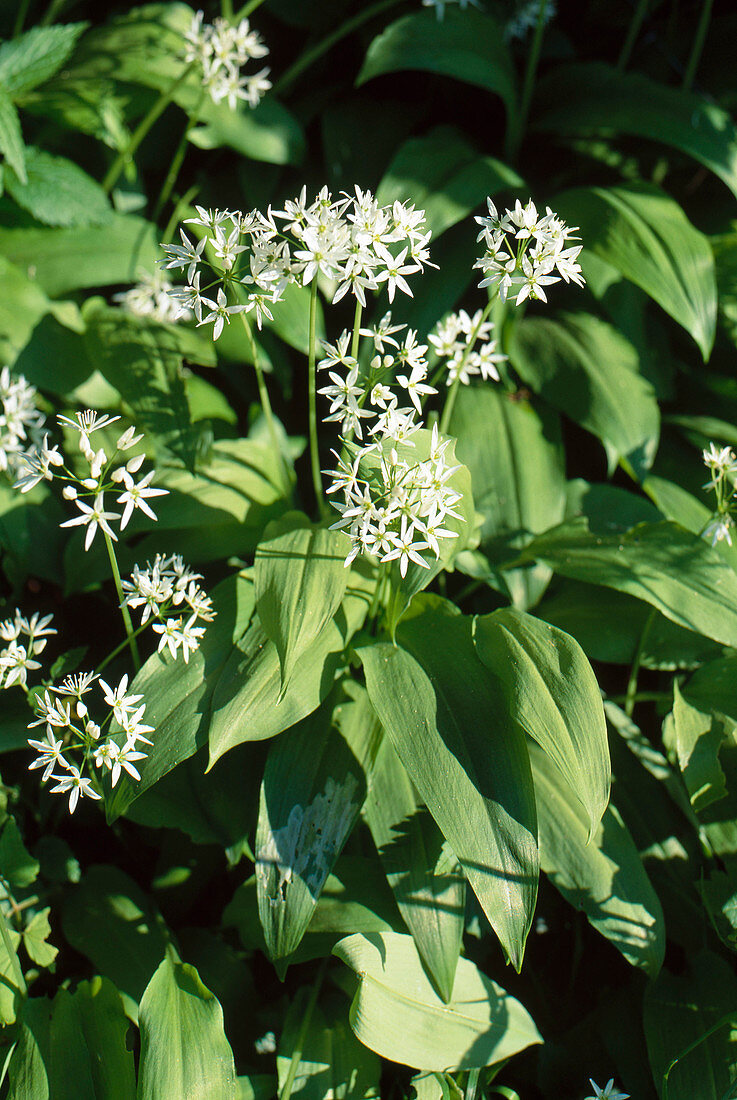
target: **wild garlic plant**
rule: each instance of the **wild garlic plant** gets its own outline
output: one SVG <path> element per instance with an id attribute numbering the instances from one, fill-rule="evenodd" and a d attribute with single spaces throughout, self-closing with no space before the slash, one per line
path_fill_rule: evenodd
<path id="1" fill-rule="evenodd" d="M 45 414 L 38 408 L 38 394 L 36 388 L 28 382 L 23 375 L 12 375 L 8 366 L 4 366 L 0 372 L 0 471 L 13 481 L 24 464 L 24 456 L 42 445 L 44 437 L 43 431 L 46 421 Z"/>
<path id="2" fill-rule="evenodd" d="M 229 23 L 226 19 L 218 18 L 211 24 L 204 23 L 204 13 L 201 9 L 195 15 L 185 35 L 185 45 L 183 56 L 185 63 L 196 65 L 201 75 L 202 86 L 215 104 L 225 100 L 231 109 L 235 109 L 241 100 L 254 109 L 272 85 L 268 79 L 269 67 L 249 74 L 242 71 L 249 61 L 263 59 L 269 52 L 258 32 L 252 29 L 247 18 L 243 18 L 236 24 Z"/>
<path id="3" fill-rule="evenodd" d="M 703 536 L 711 539 L 712 547 L 723 540 L 732 547 L 732 532 L 735 527 L 735 513 L 737 509 L 737 496 L 734 486 L 737 475 L 737 457 L 732 449 L 727 446 L 719 448 L 712 442 L 703 452 L 703 461 L 710 473 L 710 479 L 703 487 L 715 494 L 715 505 L 712 517 L 701 532 Z"/>

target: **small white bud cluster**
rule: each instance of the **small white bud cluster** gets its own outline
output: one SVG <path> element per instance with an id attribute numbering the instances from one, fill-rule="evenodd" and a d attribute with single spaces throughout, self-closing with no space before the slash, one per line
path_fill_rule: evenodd
<path id="1" fill-rule="evenodd" d="M 13 376 L 6 365 L 0 372 L 0 472 L 5 472 L 11 479 L 15 479 L 22 464 L 24 455 L 42 445 L 45 416 L 37 407 L 37 390 L 22 375 Z"/>
<path id="2" fill-rule="evenodd" d="M 135 510 L 139 510 L 153 520 L 157 518 L 148 502 L 150 498 L 167 494 L 168 490 L 151 487 L 154 471 L 149 472 L 136 482 L 135 477 L 145 460 L 145 453 L 125 459 L 125 455 L 144 438 L 131 426 L 117 438 L 115 449 L 109 456 L 104 447 L 94 448 L 91 442 L 92 433 L 108 427 L 120 419 L 90 410 L 75 413 L 73 418 L 60 415 L 57 421 L 79 435 L 79 449 L 89 468 L 82 477 L 68 468 L 58 446 L 49 447 L 46 435 L 41 446 L 23 456 L 23 470 L 19 472 L 15 487 L 26 493 L 42 480 L 59 480 L 65 483 L 61 494 L 67 501 L 74 502 L 80 514 L 60 524 L 61 528 L 86 526 L 85 550 L 89 550 L 98 528 L 117 542 L 117 535 L 109 523 L 118 520 L 120 531 L 124 530 Z M 124 507 L 122 513 L 107 510 L 104 493 L 122 489 L 116 502 Z"/>
<path id="3" fill-rule="evenodd" d="M 159 634 L 158 653 L 167 648 L 175 659 L 180 649 L 186 662 L 199 645 L 206 627 L 196 625 L 198 621 L 209 622 L 216 616 L 211 599 L 198 583 L 203 577 L 186 566 L 179 555 L 165 556 L 157 553 L 153 563 L 147 563 L 145 570 L 136 565 L 130 579 L 122 582 L 125 605 L 134 610 L 141 609 L 141 625 L 151 621 L 154 632 Z"/>
<path id="4" fill-rule="evenodd" d="M 85 696 L 98 678 L 95 673 L 80 673 L 65 678 L 60 685 L 37 695 L 35 702 L 37 718 L 27 728 L 45 725 L 46 733 L 43 740 L 29 739 L 28 744 L 37 754 L 28 770 L 43 768 L 42 783 L 52 780 L 56 783 L 51 793 L 69 794 L 69 812 L 73 813 L 81 796 L 100 800 L 99 781 L 93 770 L 110 773 L 111 787 L 115 786 L 124 770 L 133 780 L 141 780 L 135 763 L 148 756 L 138 745 L 152 745 L 147 736 L 154 728 L 144 723 L 145 707 L 142 695 L 128 693 L 128 676 L 124 675 L 115 689 L 99 678 L 99 683 L 107 709 L 99 722 L 92 718 Z"/>
<path id="5" fill-rule="evenodd" d="M 50 614 L 42 617 L 37 613 L 26 619 L 16 607 L 13 618 L 0 622 L 0 643 L 4 643 L 0 649 L 0 688 L 7 689 L 17 684 L 26 690 L 28 672 L 40 668 L 42 664 L 33 658 L 43 652 L 49 636 L 58 632 L 50 625 L 54 617 Z"/>
<path id="6" fill-rule="evenodd" d="M 484 277 L 478 285 L 482 288 L 488 286 L 495 289 L 503 301 L 516 294 L 515 302 L 518 306 L 527 298 L 547 301 L 544 288 L 562 280 L 584 286 L 584 281 L 580 266 L 576 261 L 582 246 L 578 245 L 567 246 L 570 240 L 579 240 L 572 235 L 577 227 L 568 227 L 548 206 L 545 215 L 540 216 L 532 200 L 523 206 L 518 199 L 513 209 L 508 209 L 500 216 L 491 198 L 487 199 L 488 217 L 475 217 L 476 222 L 483 227 L 477 239 L 484 242 L 485 252 L 473 266 L 483 272 Z"/>
<path id="7" fill-rule="evenodd" d="M 732 546 L 732 532 L 735 527 L 735 517 L 737 494 L 734 490 L 734 484 L 737 477 L 737 457 L 732 449 L 727 446 L 719 448 L 712 442 L 703 452 L 703 461 L 710 473 L 710 479 L 703 487 L 715 493 L 716 503 L 713 516 L 702 532 L 703 536 L 711 539 L 712 547 L 718 542 L 725 541 Z"/>
<path id="8" fill-rule="evenodd" d="M 494 323 L 484 319 L 481 309 L 471 316 L 464 310 L 447 316 L 428 337 L 438 357 L 446 361 L 447 370 L 446 385 L 451 386 L 457 377 L 461 385 L 469 385 L 474 377 L 480 377 L 484 380 L 500 381 L 497 364 L 506 360 L 507 356 L 497 350 L 497 342 L 489 337 L 494 329 Z M 475 346 L 480 340 L 480 347 Z"/>
<path id="9" fill-rule="evenodd" d="M 234 110 L 241 100 L 254 109 L 272 85 L 268 79 L 269 67 L 252 74 L 243 74 L 242 69 L 249 61 L 265 57 L 269 52 L 260 35 L 250 27 L 249 20 L 244 18 L 236 26 L 219 17 L 211 24 L 204 24 L 204 11 L 197 11 L 185 36 L 186 43 L 184 58 L 186 63 L 197 63 L 201 70 L 202 84 L 215 104 L 227 99 L 229 107 Z"/>
<path id="10" fill-rule="evenodd" d="M 119 303 L 124 310 L 133 316 L 158 322 L 171 324 L 191 319 L 192 313 L 172 296 L 175 288 L 160 269 L 150 273 L 139 269 L 138 274 L 139 282 L 129 290 L 113 295 L 113 300 Z"/>

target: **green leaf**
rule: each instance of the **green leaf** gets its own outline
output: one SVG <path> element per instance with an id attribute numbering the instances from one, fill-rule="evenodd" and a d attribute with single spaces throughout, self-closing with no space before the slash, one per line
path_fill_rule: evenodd
<path id="1" fill-rule="evenodd" d="M 369 791 L 363 812 L 380 855 L 401 914 L 411 933 L 423 963 L 438 993 L 445 1002 L 450 1000 L 461 946 L 465 912 L 465 881 L 458 872 L 456 861 L 445 860 L 442 835 L 427 810 L 420 802 L 414 788 L 389 739 L 384 736 L 370 776 Z"/>
<path id="2" fill-rule="evenodd" d="M 49 967 L 54 961 L 58 953 L 58 949 L 47 942 L 51 930 L 49 919 L 50 908 L 45 908 L 36 913 L 25 927 L 22 935 L 24 946 L 31 960 L 41 967 Z"/>
<path id="3" fill-rule="evenodd" d="M 5 156 L 8 168 L 15 172 L 21 183 L 25 183 L 27 179 L 25 160 L 26 151 L 23 140 L 18 113 L 8 92 L 4 86 L 0 83 L 0 152 Z"/>
<path id="4" fill-rule="evenodd" d="M 698 812 L 726 795 L 726 785 L 724 773 L 719 763 L 719 752 L 725 734 L 722 725 L 709 711 L 705 713 L 690 704 L 681 693 L 678 682 L 674 681 L 673 725 L 678 763 L 693 809 Z"/>
<path id="5" fill-rule="evenodd" d="M 380 642 L 357 650 L 364 667 L 369 698 L 404 767 L 456 856 L 488 919 L 515 967 L 519 970 L 535 904 L 538 871 L 535 802 L 524 732 L 508 714 L 502 690 L 481 663 L 473 647 L 471 619 L 450 612 L 452 607 L 436 599 L 423 601 L 423 610 L 399 627 L 399 647 Z"/>
<path id="6" fill-rule="evenodd" d="M 530 1016 L 520 1003 L 482 973 L 468 959 L 459 959 L 451 1001 L 447 1005 L 440 999 L 426 976 L 412 938 L 398 933 L 376 933 L 369 935 L 356 934 L 339 941 L 333 952 L 358 974 L 359 984 L 350 1009 L 350 1023 L 360 1041 L 389 1060 L 426 1070 L 466 1069 L 488 1065 L 505 1059 L 542 1040 Z"/>
<path id="7" fill-rule="evenodd" d="M 640 73 L 627 73 L 601 62 L 588 62 L 556 67 L 537 84 L 532 129 L 561 134 L 600 132 L 608 135 L 615 132 L 642 137 L 673 146 L 702 163 L 724 181 L 733 194 L 737 195 L 737 131 L 729 113 L 702 96 L 659 83 Z"/>
<path id="8" fill-rule="evenodd" d="M 456 453 L 471 473 L 474 504 L 483 517 L 481 548 L 491 567 L 512 556 L 536 534 L 560 523 L 565 515 L 565 476 L 564 457 L 558 417 L 546 407 L 515 399 L 490 386 L 461 387 L 448 430 L 457 437 Z M 527 608 L 537 601 L 550 579 L 550 570 L 542 565 L 531 569 L 504 572 L 504 578 L 516 605 Z"/>
<path id="9" fill-rule="evenodd" d="M 515 77 L 512 61 L 500 26 L 489 14 L 470 10 L 461 12 L 449 7 L 440 29 L 434 12 L 428 11 L 408 15 L 394 22 L 371 43 L 357 80 L 358 86 L 377 76 L 396 71 L 416 70 L 453 77 L 498 95 L 503 99 L 508 112 L 513 110 L 516 98 Z"/>
<path id="10" fill-rule="evenodd" d="M 112 212 L 108 199 L 99 184 L 73 162 L 64 157 L 55 156 L 34 147 L 27 147 L 25 154 L 25 178 L 20 177 L 12 170 L 5 176 L 5 186 L 8 193 L 22 208 L 30 212 L 36 220 L 52 226 L 71 227 L 101 224 L 110 220 Z"/>
<path id="11" fill-rule="evenodd" d="M 232 110 L 225 101 L 216 104 L 208 98 L 198 113 L 198 118 L 202 123 L 189 132 L 189 140 L 199 148 L 210 149 L 227 146 L 239 154 L 252 160 L 278 165 L 299 164 L 304 157 L 306 141 L 302 128 L 293 114 L 272 95 L 267 95 L 254 109 L 244 105 Z M 184 110 L 194 107 L 201 98 L 199 89 L 186 89 L 175 97 Z"/>
<path id="12" fill-rule="evenodd" d="M 18 37 L 0 44 L 0 81 L 14 99 L 21 96 L 53 76 L 70 56 L 79 38 L 89 24 L 82 22 L 43 27 L 35 27 Z"/>
<path id="13" fill-rule="evenodd" d="M 50 1095 L 56 1100 L 135 1100 L 136 1092 L 133 1053 L 127 1048 L 126 1038 L 129 1025 L 119 993 L 108 979 L 97 977 L 88 982 L 80 982 L 73 995 L 61 988 L 54 999 L 51 1021 Z"/>
<path id="14" fill-rule="evenodd" d="M 262 783 L 256 841 L 256 873 L 259 913 L 269 951 L 273 959 L 284 959 L 296 949 L 306 931 L 325 882 L 358 817 L 366 792 L 365 772 L 372 763 L 380 735 L 378 724 L 363 691 L 356 690 L 333 711 L 332 697 L 312 715 L 281 736 L 271 747 Z"/>
<path id="15" fill-rule="evenodd" d="M 639 373 L 639 356 L 633 345 L 614 327 L 589 313 L 559 313 L 555 319 L 539 318 L 525 320 L 515 327 L 509 358 L 523 381 L 548 402 L 600 438 L 616 460 L 624 456 L 639 477 L 651 465 L 657 449 L 660 424 L 659 410 L 653 386 Z"/>
<path id="16" fill-rule="evenodd" d="M 239 1093 L 231 1049 L 224 1032 L 222 1008 L 216 998 L 202 983 L 194 966 L 172 961 L 168 953 L 145 990 L 140 1006 L 141 1056 L 137 1098 L 141 1100 L 179 1100 L 183 1097 L 196 1097 L 202 1100 L 237 1100 Z"/>
<path id="17" fill-rule="evenodd" d="M 348 642 L 365 618 L 373 584 L 354 567 L 350 572 L 345 597 L 338 613 L 329 626 L 305 653 L 291 682 L 282 696 L 279 657 L 275 646 L 269 639 L 256 616 L 229 657 L 218 680 L 213 697 L 209 735 L 210 767 L 223 755 L 238 744 L 271 738 L 312 713 L 329 693 L 342 660 L 342 654 Z"/>
<path id="18" fill-rule="evenodd" d="M 717 298 L 714 257 L 708 239 L 692 225 L 676 202 L 655 186 L 639 183 L 606 188 L 577 188 L 559 194 L 554 201 L 555 209 L 570 223 L 579 226 L 583 249 L 580 260 L 586 274 L 586 251 L 590 250 L 642 289 L 691 334 L 706 361 L 712 348 L 716 324 Z"/>
<path id="19" fill-rule="evenodd" d="M 254 581 L 256 609 L 263 628 L 278 650 L 281 670 L 281 693 L 285 690 L 300 659 L 330 624 L 343 599 L 349 574 L 344 562 L 351 545 L 345 533 L 310 524 L 309 520 L 299 513 L 290 513 L 268 526 L 256 552 L 254 566 Z"/>
<path id="20" fill-rule="evenodd" d="M 22 981 L 22 971 L 17 954 L 17 950 L 20 942 L 20 934 L 11 928 L 5 916 L 0 912 L 0 921 L 4 921 L 12 952 L 8 952 L 4 936 L 0 941 L 0 1024 L 4 1025 L 13 1024 L 21 1013 L 26 992 Z"/>
<path id="21" fill-rule="evenodd" d="M 37 860 L 32 857 L 24 845 L 15 821 L 12 817 L 7 817 L 3 825 L 0 835 L 0 875 L 11 887 L 20 888 L 26 888 L 36 881 L 40 866 Z"/>
<path id="22" fill-rule="evenodd" d="M 631 964 L 641 967 L 650 975 L 656 974 L 662 964 L 665 947 L 665 928 L 661 905 L 644 869 L 636 846 L 618 811 L 610 804 L 592 838 L 585 814 L 549 757 L 533 744 L 530 748 L 539 818 L 540 866 L 566 900 L 585 913 L 590 923 L 617 948 Z"/>
<path id="23" fill-rule="evenodd" d="M 654 606 L 673 622 L 727 645 L 737 646 L 737 576 L 715 551 L 701 539 L 671 522 L 637 524 L 631 530 L 617 534 L 593 534 L 585 518 L 581 517 L 536 538 L 524 552 L 525 556 L 545 561 L 558 573 L 582 581 L 601 584 L 632 595 Z"/>
<path id="24" fill-rule="evenodd" d="M 441 127 L 420 138 L 410 138 L 398 150 L 377 189 L 376 198 L 381 205 L 407 201 L 408 195 L 416 207 L 425 211 L 426 222 L 434 241 L 446 230 L 468 216 L 480 204 L 500 190 L 522 187 L 522 181 L 515 171 L 493 157 L 480 155 L 455 128 Z"/>
<path id="25" fill-rule="evenodd" d="M 504 687 L 507 706 L 511 715 L 554 761 L 588 815 L 590 834 L 596 828 L 609 801 L 611 772 L 606 724 L 600 690 L 591 666 L 577 642 L 567 634 L 533 617 L 511 609 L 504 609 L 474 619 L 473 639 L 478 656 Z"/>
<path id="26" fill-rule="evenodd" d="M 50 1062 L 50 1004 L 43 998 L 34 998 L 25 1002 L 23 1008 L 22 1023 L 16 1044 L 9 1065 L 9 1100 L 51 1100 L 46 1064 Z"/>

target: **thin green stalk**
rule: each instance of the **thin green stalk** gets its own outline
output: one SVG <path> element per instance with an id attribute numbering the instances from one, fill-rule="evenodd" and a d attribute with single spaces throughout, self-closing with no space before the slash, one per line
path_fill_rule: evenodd
<path id="1" fill-rule="evenodd" d="M 128 643 L 136 672 L 140 670 L 141 663 L 137 644 L 128 607 L 125 602 L 120 573 L 112 540 L 108 534 L 104 532 L 105 540 L 121 611 L 124 622 Z"/>
<path id="2" fill-rule="evenodd" d="M 662 1079 L 662 1100 L 668 1100 L 669 1093 L 668 1084 L 668 1080 L 671 1072 L 680 1061 L 705 1041 L 713 1034 L 727 1023 L 734 1023 L 737 1019 L 736 1012 L 732 1011 L 721 1018 L 696 1040 L 691 1043 L 680 1052 L 670 1063 L 664 1073 Z M 732 1086 L 730 1083 L 730 1091 Z"/>
<path id="3" fill-rule="evenodd" d="M 128 636 L 126 639 L 118 644 L 96 667 L 97 674 L 101 673 L 114 658 L 124 649 L 128 647 L 129 643 Z M 135 638 L 145 630 L 149 626 L 148 622 L 141 625 L 133 631 L 132 636 Z"/>
<path id="4" fill-rule="evenodd" d="M 181 213 L 189 204 L 199 190 L 199 185 L 195 184 L 190 187 L 177 201 L 164 231 L 161 244 L 170 243 L 175 230 L 181 219 Z"/>
<path id="5" fill-rule="evenodd" d="M 328 958 L 323 959 L 306 1006 L 293 1051 L 287 1076 L 279 1095 L 279 1100 L 290 1100 L 295 1079 L 300 1064 L 305 1040 L 327 968 Z"/>
<path id="6" fill-rule="evenodd" d="M 481 1069 L 476 1068 L 469 1071 L 468 1079 L 466 1088 L 464 1100 L 476 1100 Z"/>
<path id="7" fill-rule="evenodd" d="M 690 90 L 692 86 L 700 60 L 709 26 L 713 0 L 702 0 L 702 7 L 698 25 L 683 80 L 683 90 Z"/>
<path id="8" fill-rule="evenodd" d="M 242 311 L 240 315 L 248 338 L 257 380 L 260 401 L 267 427 L 271 446 L 275 456 L 282 481 L 282 485 L 285 496 L 289 496 L 291 492 L 290 480 L 281 447 L 264 375 L 259 359 L 258 351 L 252 326 L 246 313 Z"/>
<path id="9" fill-rule="evenodd" d="M 51 0 L 49 7 L 40 21 L 38 25 L 41 26 L 47 26 L 53 23 L 66 5 L 66 0 Z"/>
<path id="10" fill-rule="evenodd" d="M 102 187 L 106 194 L 110 194 L 125 166 L 133 156 L 151 128 L 172 100 L 176 91 L 184 82 L 193 70 L 195 62 L 187 66 L 183 70 L 159 96 L 133 132 L 125 148 L 119 152 L 108 171 L 102 183 Z"/>
<path id="11" fill-rule="evenodd" d="M 351 345 L 351 355 L 353 359 L 357 360 L 359 343 L 359 333 L 362 316 L 362 308 L 360 301 L 356 300 Z"/>
<path id="12" fill-rule="evenodd" d="M 474 327 L 469 337 L 464 353 L 458 366 L 456 376 L 450 388 L 440 421 L 440 433 L 446 435 L 460 383 L 461 375 L 467 359 L 474 344 L 481 327 L 488 317 L 495 298 L 491 296 L 479 320 Z"/>
<path id="13" fill-rule="evenodd" d="M 242 19 L 248 17 L 254 11 L 264 3 L 264 0 L 249 0 L 249 2 L 242 6 L 237 13 L 234 14 L 231 21 L 233 23 L 237 23 Z"/>
<path id="14" fill-rule="evenodd" d="M 627 717 L 632 717 L 637 697 L 637 687 L 638 677 L 645 646 L 658 610 L 653 606 L 645 622 L 634 658 L 627 686 L 623 708 Z"/>
<path id="15" fill-rule="evenodd" d="M 23 28 L 30 4 L 30 0 L 21 0 L 16 15 L 11 36 L 15 38 L 22 32 Z"/>
<path id="16" fill-rule="evenodd" d="M 648 4 L 648 0 L 639 0 L 631 18 L 626 37 L 621 49 L 617 62 L 617 69 L 624 70 L 630 59 L 633 48 L 638 37 L 647 11 Z"/>
<path id="17" fill-rule="evenodd" d="M 316 393 L 316 325 L 317 303 L 317 280 L 315 276 L 311 284 L 311 291 L 309 313 L 308 389 L 310 459 L 312 479 L 317 506 L 321 515 L 325 515 L 325 506 L 320 467 L 317 422 Z"/>
<path id="18" fill-rule="evenodd" d="M 152 216 L 152 221 L 156 223 L 172 192 L 182 166 L 186 153 L 190 134 L 197 123 L 200 110 L 204 101 L 205 93 L 203 89 L 196 105 L 186 124 L 155 205 Z"/>
<path id="19" fill-rule="evenodd" d="M 232 24 L 234 21 L 233 5 L 232 0 L 221 0 L 221 17 Z"/>
<path id="20" fill-rule="evenodd" d="M 21 966 L 15 949 L 10 938 L 7 922 L 4 914 L 0 911 L 0 932 L 7 955 L 10 962 L 16 984 L 23 995 L 27 995 L 27 988 Z"/>
<path id="21" fill-rule="evenodd" d="M 534 86 L 545 26 L 545 16 L 547 5 L 547 0 L 540 0 L 537 21 L 525 71 L 523 86 L 519 107 L 513 119 L 512 125 L 508 131 L 507 152 L 507 159 L 513 164 L 516 160 L 526 127 Z"/>
<path id="22" fill-rule="evenodd" d="M 380 0 L 348 20 L 310 49 L 306 50 L 304 54 L 284 73 L 274 86 L 274 93 L 280 95 L 284 93 L 298 77 L 320 57 L 327 52 L 338 42 L 363 24 L 389 8 L 405 1 L 403 0 Z M 253 5 L 246 5 L 247 9 Z"/>

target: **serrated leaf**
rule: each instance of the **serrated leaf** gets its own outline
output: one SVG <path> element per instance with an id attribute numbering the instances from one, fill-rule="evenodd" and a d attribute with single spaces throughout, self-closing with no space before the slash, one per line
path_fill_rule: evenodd
<path id="1" fill-rule="evenodd" d="M 79 38 L 89 24 L 82 22 L 42 27 L 35 27 L 15 38 L 0 44 L 0 82 L 15 99 L 52 77 L 70 56 Z"/>
<path id="2" fill-rule="evenodd" d="M 64 157 L 54 156 L 36 147 L 27 147 L 25 153 L 25 170 L 23 178 L 11 170 L 6 176 L 5 183 L 8 194 L 24 209 L 30 212 L 36 220 L 51 226 L 72 227 L 102 224 L 110 220 L 112 212 L 107 196 L 97 182 L 73 162 Z"/>
<path id="3" fill-rule="evenodd" d="M 339 941 L 333 952 L 358 974 L 359 984 L 350 1009 L 350 1023 L 357 1036 L 366 1046 L 392 1061 L 426 1070 L 467 1069 L 497 1063 L 542 1040 L 531 1017 L 519 1002 L 480 972 L 470 960 L 460 958 L 450 1002 L 446 1004 L 440 999 L 427 978 L 412 938 L 398 933 L 375 933 L 368 935 L 356 934 Z"/>
<path id="4" fill-rule="evenodd" d="M 34 915 L 23 931 L 22 937 L 25 948 L 31 960 L 41 967 L 48 967 L 53 963 L 58 953 L 58 949 L 46 941 L 51 932 L 49 921 L 50 908 L 45 908 Z"/>
<path id="5" fill-rule="evenodd" d="M 14 171 L 21 183 L 25 183 L 27 179 L 25 163 L 25 148 L 18 113 L 6 88 L 0 82 L 0 151 L 6 159 L 8 167 Z"/>

